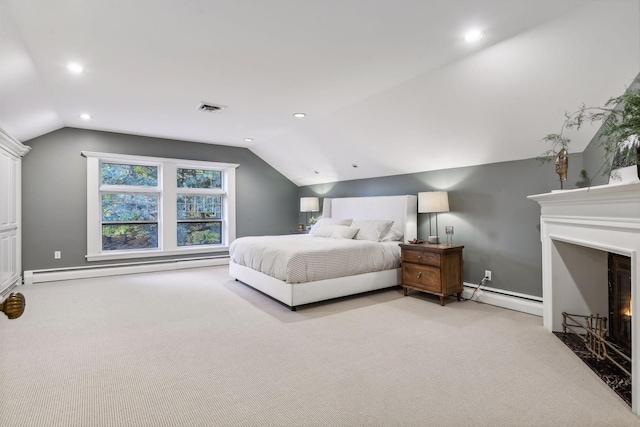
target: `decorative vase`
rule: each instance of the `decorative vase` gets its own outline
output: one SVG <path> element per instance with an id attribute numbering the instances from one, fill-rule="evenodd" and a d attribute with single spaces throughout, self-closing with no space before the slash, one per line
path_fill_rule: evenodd
<path id="1" fill-rule="evenodd" d="M 623 184 L 640 182 L 639 174 L 637 165 L 629 166 L 617 169 L 611 171 L 609 184 Z"/>
<path id="2" fill-rule="evenodd" d="M 612 165 L 614 169 L 611 171 L 609 183 L 613 184 L 634 183 L 640 181 L 640 164 L 637 159 L 640 159 L 640 141 L 637 136 L 632 136 L 619 148 L 614 157 Z"/>

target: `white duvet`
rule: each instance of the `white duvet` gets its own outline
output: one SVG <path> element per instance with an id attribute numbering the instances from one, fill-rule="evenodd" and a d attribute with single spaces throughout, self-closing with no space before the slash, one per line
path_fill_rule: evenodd
<path id="1" fill-rule="evenodd" d="M 324 238 L 307 235 L 287 235 L 283 236 L 267 236 L 243 237 L 235 240 L 230 246 L 230 258 L 235 263 L 263 273 L 288 283 L 301 283 L 398 268 L 400 264 L 400 250 L 398 242 L 376 242 L 361 240 Z"/>

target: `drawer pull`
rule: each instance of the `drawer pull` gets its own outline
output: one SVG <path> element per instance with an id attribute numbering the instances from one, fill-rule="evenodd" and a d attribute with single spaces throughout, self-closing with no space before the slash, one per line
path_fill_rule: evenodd
<path id="1" fill-rule="evenodd" d="M 418 271 L 417 278 L 420 278 L 422 274 L 421 270 L 419 273 Z"/>

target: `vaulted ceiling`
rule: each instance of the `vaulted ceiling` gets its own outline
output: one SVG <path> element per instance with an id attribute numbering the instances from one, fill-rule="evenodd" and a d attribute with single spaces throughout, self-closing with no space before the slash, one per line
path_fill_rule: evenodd
<path id="1" fill-rule="evenodd" d="M 247 147 L 298 185 L 443 169 L 535 157 L 546 149 L 540 138 L 561 128 L 564 113 L 585 104 L 600 104 L 624 91 L 640 71 L 640 0 L 315 0 L 185 0 L 110 0 L 0 0 L 0 127 L 22 142 L 65 126 L 199 142 Z M 588 128 L 573 136 L 572 151 L 581 152 L 596 131 Z M 484 37 L 475 43 L 463 42 L 465 31 L 476 28 L 484 32 Z M 219 113 L 207 113 L 197 109 L 202 101 L 227 107 Z M 85 71 L 76 75 L 65 68 L 70 61 L 82 64 Z M 80 113 L 90 113 L 92 120 L 81 120 Z M 303 119 L 292 116 L 298 112 L 307 113 Z"/>

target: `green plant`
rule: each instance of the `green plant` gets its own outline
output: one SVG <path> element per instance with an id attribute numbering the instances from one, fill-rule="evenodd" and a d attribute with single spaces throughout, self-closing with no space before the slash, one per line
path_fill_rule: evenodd
<path id="1" fill-rule="evenodd" d="M 584 169 L 583 168 L 580 172 L 580 176 L 581 180 L 577 183 L 578 187 L 590 187 L 591 185 L 592 180 L 588 173 L 588 171 Z"/>
<path id="2" fill-rule="evenodd" d="M 579 130 L 584 123 L 602 123 L 599 134 L 598 144 L 603 153 L 602 166 L 594 175 L 601 173 L 606 176 L 610 175 L 612 170 L 622 167 L 640 164 L 639 154 L 640 148 L 639 136 L 640 132 L 640 89 L 629 90 L 620 96 L 609 99 L 603 106 L 587 107 L 583 104 L 581 108 L 570 114 L 565 112 L 565 120 L 559 134 L 548 134 L 543 140 L 551 144 L 551 148 L 537 158 L 543 162 L 553 162 L 559 151 L 567 148 L 571 140 L 563 135 L 566 129 Z"/>
<path id="3" fill-rule="evenodd" d="M 311 225 L 315 225 L 317 223 L 318 219 L 319 218 L 313 217 L 312 216 L 309 220 L 309 224 Z"/>

